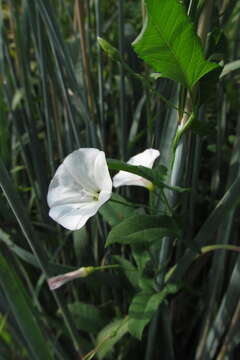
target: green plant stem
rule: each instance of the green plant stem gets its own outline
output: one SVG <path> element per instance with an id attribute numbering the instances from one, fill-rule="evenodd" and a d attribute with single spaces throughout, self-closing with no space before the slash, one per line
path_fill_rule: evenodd
<path id="1" fill-rule="evenodd" d="M 104 150 L 105 148 L 105 123 L 104 102 L 104 91 L 103 72 L 103 68 L 102 51 L 99 44 L 98 45 L 97 50 L 98 62 L 97 60 L 98 70 L 98 88 L 99 100 L 98 102 L 99 106 L 99 110 L 101 129 L 102 146 Z M 96 34 L 99 38 L 102 34 L 102 26 L 101 5 L 101 0 L 95 0 L 96 23 Z"/>
<path id="2" fill-rule="evenodd" d="M 88 105 L 90 112 L 89 112 L 91 117 L 94 121 L 95 107 L 93 89 L 91 75 L 89 60 L 87 45 L 86 41 L 85 20 L 86 16 L 85 15 L 85 9 L 84 7 L 85 5 L 83 0 L 75 0 L 75 11 L 77 22 L 79 28 L 80 40 L 80 45 L 82 53 L 83 71 L 85 82 L 87 97 L 88 101 Z"/>
<path id="3" fill-rule="evenodd" d="M 196 117 L 194 113 L 192 113 L 185 123 L 179 128 L 178 129 L 175 137 L 173 141 L 173 146 L 172 144 L 173 152 L 172 165 L 173 165 L 175 153 L 180 140 L 182 137 L 187 131 L 191 126 L 194 121 L 194 120 Z"/>
<path id="4" fill-rule="evenodd" d="M 162 199 L 166 206 L 167 211 L 169 214 L 169 215 L 173 216 L 173 212 L 172 208 L 171 208 L 168 200 L 166 195 L 165 194 L 163 189 L 160 189 L 160 196 Z"/>
<path id="5" fill-rule="evenodd" d="M 127 152 L 127 129 L 126 125 L 127 125 L 125 120 L 126 118 L 126 102 L 125 79 L 125 70 L 123 65 L 120 61 L 119 65 L 120 77 L 120 94 L 119 101 L 120 99 L 119 108 L 119 123 L 121 131 L 121 139 L 120 137 L 121 145 L 121 155 L 124 160 L 126 160 L 127 155 L 126 150 Z M 119 53 L 122 58 L 124 55 L 124 5 L 125 1 L 123 0 L 118 0 L 118 33 Z"/>
<path id="6" fill-rule="evenodd" d="M 111 269 L 117 268 L 121 268 L 121 265 L 115 264 L 111 265 L 105 265 L 97 267 L 94 267 L 94 271 L 102 270 Z"/>

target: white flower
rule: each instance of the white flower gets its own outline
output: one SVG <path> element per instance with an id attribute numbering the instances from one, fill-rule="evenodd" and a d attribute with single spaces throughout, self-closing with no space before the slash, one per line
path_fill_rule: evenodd
<path id="1" fill-rule="evenodd" d="M 117 187 L 125 185 L 133 185 L 145 187 L 149 189 L 150 190 L 152 190 L 153 186 L 152 182 L 140 176 L 124 171 L 119 171 L 113 178 L 113 187 Z M 150 168 L 152 168 L 155 160 L 159 157 L 160 153 L 158 150 L 152 149 L 146 149 L 146 150 L 130 158 L 127 162 L 127 164 L 129 164 L 137 166 L 141 165 Z"/>
<path id="2" fill-rule="evenodd" d="M 49 186 L 47 198 L 48 204 L 50 208 L 49 216 L 66 228 L 70 230 L 77 230 L 84 226 L 87 220 L 94 215 L 103 204 L 111 197 L 112 191 L 112 182 L 109 173 L 104 152 L 94 148 L 80 148 L 67 156 L 57 170 Z"/>

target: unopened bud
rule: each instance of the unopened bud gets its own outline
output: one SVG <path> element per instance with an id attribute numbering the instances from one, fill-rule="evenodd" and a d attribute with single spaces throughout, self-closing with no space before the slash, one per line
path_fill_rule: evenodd
<path id="1" fill-rule="evenodd" d="M 82 278 L 86 277 L 94 271 L 94 267 L 82 267 L 78 269 L 78 270 L 70 272 L 53 277 L 48 279 L 48 285 L 50 289 L 50 290 L 54 290 L 60 287 L 66 283 L 73 280 L 77 278 Z"/>

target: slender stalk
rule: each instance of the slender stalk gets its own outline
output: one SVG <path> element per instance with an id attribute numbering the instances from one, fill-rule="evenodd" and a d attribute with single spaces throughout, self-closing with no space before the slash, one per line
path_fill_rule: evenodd
<path id="1" fill-rule="evenodd" d="M 36 16 L 37 20 L 37 31 L 38 39 L 39 55 L 40 59 L 39 64 L 42 82 L 42 86 L 43 98 L 45 117 L 47 133 L 47 142 L 49 159 L 51 172 L 51 175 L 53 175 L 54 171 L 53 145 L 52 141 L 53 139 L 53 135 L 51 123 L 50 118 L 50 101 L 47 90 L 47 85 L 46 58 L 46 54 L 44 50 L 44 44 L 43 34 L 41 30 L 41 28 L 43 25 L 42 20 L 40 17 L 38 11 Z"/>
<path id="2" fill-rule="evenodd" d="M 37 8 L 42 19 L 46 27 L 48 37 L 52 50 L 55 60 L 56 73 L 56 77 L 57 83 L 60 89 L 60 93 L 62 96 L 62 100 L 66 108 L 67 112 L 68 120 L 73 136 L 72 145 L 71 143 L 72 148 L 80 147 L 80 139 L 78 125 L 76 119 L 76 113 L 74 108 L 70 99 L 69 87 L 74 94 L 75 91 L 85 113 L 84 116 L 85 121 L 89 119 L 89 113 L 79 88 L 79 86 L 74 75 L 73 66 L 67 53 L 65 49 L 65 45 L 62 39 L 55 22 L 55 19 L 50 3 L 45 0 L 39 0 L 37 3 Z M 34 2 L 27 0 L 28 5 L 30 8 Z M 87 132 L 87 138 L 89 138 L 89 134 Z"/>
<path id="3" fill-rule="evenodd" d="M 98 68 L 98 97 L 100 121 L 101 126 L 102 144 L 103 149 L 105 149 L 105 125 L 104 104 L 104 94 L 103 73 L 102 51 L 99 44 L 97 46 Z M 96 18 L 96 36 L 101 38 L 102 34 L 102 19 L 101 5 L 100 7 L 101 1 L 99 0 L 95 0 Z"/>
<path id="4" fill-rule="evenodd" d="M 203 46 L 205 46 L 207 35 L 207 34 L 209 30 L 209 26 L 213 9 L 214 1 L 215 0 L 207 0 L 206 2 L 205 0 L 204 6 L 203 8 L 199 19 L 197 32 L 202 42 Z"/>
<path id="5" fill-rule="evenodd" d="M 92 82 L 90 68 L 89 64 L 89 60 L 86 41 L 85 22 L 85 12 L 84 5 L 85 1 L 83 0 L 75 0 L 76 17 L 79 30 L 80 38 L 80 43 L 83 62 L 84 79 L 85 79 L 86 86 L 88 97 L 88 104 L 91 116 L 94 120 L 95 106 L 94 99 Z"/>
<path id="6" fill-rule="evenodd" d="M 127 127 L 126 114 L 125 81 L 125 73 L 124 68 L 122 63 L 119 64 L 120 76 L 120 97 L 119 118 L 119 122 L 121 130 L 121 155 L 124 161 L 127 157 Z M 121 57 L 124 57 L 124 5 L 125 1 L 123 0 L 118 0 L 118 23 L 119 45 L 119 50 Z"/>
<path id="7" fill-rule="evenodd" d="M 238 302 L 238 303 L 233 316 L 228 330 L 226 335 L 225 336 L 223 343 L 220 349 L 217 357 L 216 360 L 224 360 L 228 354 L 228 353 L 230 349 L 231 342 L 233 339 L 235 332 L 239 329 L 240 313 L 240 302 Z"/>

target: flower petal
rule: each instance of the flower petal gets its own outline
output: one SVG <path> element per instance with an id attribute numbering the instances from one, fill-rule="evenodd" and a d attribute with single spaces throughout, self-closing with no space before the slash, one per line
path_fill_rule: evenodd
<path id="1" fill-rule="evenodd" d="M 86 190 L 90 192 L 96 192 L 101 190 L 104 182 L 108 185 L 108 188 L 111 188 L 112 182 L 109 174 L 105 156 L 104 152 L 94 148 L 80 148 L 69 155 L 64 159 L 63 165 L 75 181 L 78 184 Z"/>
<path id="2" fill-rule="evenodd" d="M 140 186 L 148 188 L 151 187 L 151 182 L 148 180 L 140 176 L 124 171 L 119 171 L 113 178 L 113 187 L 117 187 L 125 185 L 133 185 Z M 130 158 L 127 162 L 129 164 L 137 166 L 140 165 L 150 168 L 152 168 L 155 161 L 158 156 L 159 158 L 160 153 L 158 150 L 154 149 L 146 149 L 145 151 L 134 156 Z"/>
<path id="3" fill-rule="evenodd" d="M 106 160 L 105 153 L 102 151 L 100 151 L 98 155 L 96 157 L 94 167 L 94 171 L 95 181 L 99 188 L 99 189 L 103 190 L 107 192 L 111 192 L 112 190 L 112 181 L 109 172 Z"/>
<path id="4" fill-rule="evenodd" d="M 89 218 L 95 215 L 101 205 L 97 200 L 95 203 L 83 204 L 77 203 L 79 204 L 72 204 L 58 205 L 51 208 L 49 214 L 50 217 L 64 227 L 72 231 L 77 230 L 84 226 Z"/>
<path id="5" fill-rule="evenodd" d="M 146 149 L 146 150 L 130 158 L 127 162 L 129 164 L 138 166 L 139 165 L 144 166 L 150 168 L 152 168 L 155 160 L 160 156 L 160 154 L 159 150 L 154 149 L 150 148 L 151 149 Z"/>
<path id="6" fill-rule="evenodd" d="M 81 148 L 68 155 L 63 162 L 58 168 L 49 186 L 47 199 L 50 209 L 49 216 L 66 228 L 70 230 L 76 230 L 81 228 L 91 216 L 95 215 L 99 208 L 105 202 L 111 197 L 112 187 L 112 182 L 109 173 L 104 152 L 93 148 Z"/>
<path id="7" fill-rule="evenodd" d="M 148 187 L 151 183 L 149 180 L 145 179 L 140 176 L 130 173 L 123 171 L 121 171 L 113 177 L 113 186 L 116 188 L 120 186 L 137 186 Z"/>

